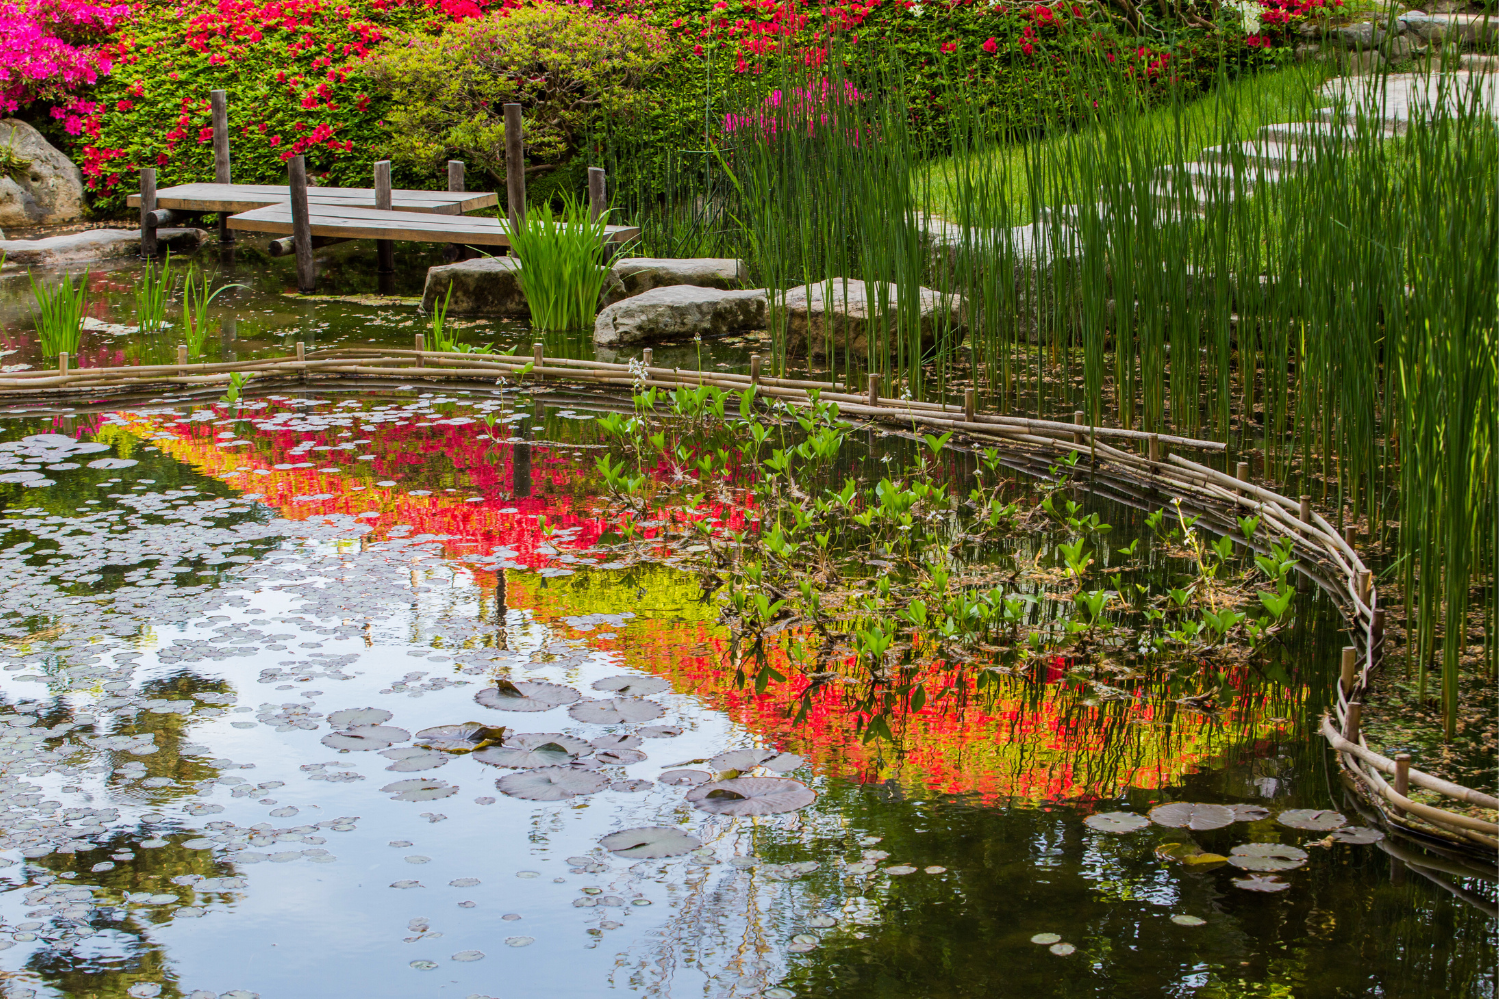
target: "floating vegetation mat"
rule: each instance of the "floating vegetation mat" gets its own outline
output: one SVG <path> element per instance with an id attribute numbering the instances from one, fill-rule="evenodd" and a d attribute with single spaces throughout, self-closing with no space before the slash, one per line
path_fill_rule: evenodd
<path id="1" fill-rule="evenodd" d="M 728 537 L 679 520 L 668 468 L 656 496 L 610 488 L 598 460 L 619 451 L 593 412 L 534 399 L 402 394 L 348 398 L 274 397 L 244 404 L 6 418 L 0 428 L 0 987 L 4 997 L 518 996 L 1159 995 L 1165 982 L 1180 994 L 1289 994 L 1312 981 L 1329 994 L 1419 980 L 1426 994 L 1461 994 L 1493 965 L 1482 914 L 1410 870 L 1394 888 L 1384 841 L 1329 790 L 1315 718 L 1330 664 L 1338 618 L 1316 595 L 1260 582 L 1283 611 L 1258 658 L 1194 651 L 1171 659 L 1180 682 L 1134 683 L 1122 623 L 1104 642 L 1085 603 L 1046 594 L 1104 589 L 1101 575 L 1073 587 L 1051 541 L 1019 528 L 974 546 L 974 529 L 949 520 L 955 567 L 995 577 L 1053 637 L 1010 647 L 995 629 L 982 683 L 950 676 L 925 699 L 879 714 L 864 704 L 858 663 L 823 655 L 816 622 L 779 620 L 704 583 Z M 1091 554 L 1135 579 L 1176 586 L 1203 554 L 1170 539 L 1139 565 L 1110 554 L 1151 532 L 1144 515 L 1079 495 L 1063 516 L 1116 528 Z M 898 435 L 841 443 L 867 469 L 912 462 L 924 445 Z M 899 554 L 868 554 L 865 578 L 907 587 Z M 732 495 L 715 509 L 724 531 L 743 531 L 757 508 Z M 964 489 L 978 466 L 950 451 L 932 474 Z M 1000 505 L 1040 500 L 1032 482 L 1015 476 Z"/>

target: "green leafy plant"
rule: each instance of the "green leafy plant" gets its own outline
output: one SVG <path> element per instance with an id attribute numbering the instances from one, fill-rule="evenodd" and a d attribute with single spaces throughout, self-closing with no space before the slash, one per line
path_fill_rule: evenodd
<path id="1" fill-rule="evenodd" d="M 172 257 L 169 250 L 159 266 L 153 261 L 148 261 L 134 287 L 135 314 L 139 333 L 154 333 L 164 329 L 167 305 L 175 289 L 175 279 L 171 272 Z"/>
<path id="2" fill-rule="evenodd" d="M 189 357 L 196 359 L 202 357 L 206 348 L 209 334 L 214 325 L 208 310 L 219 295 L 230 289 L 247 287 L 241 284 L 223 284 L 214 289 L 211 275 L 198 268 L 196 264 L 190 264 L 183 279 L 182 298 L 182 342 L 187 345 Z"/>
<path id="3" fill-rule="evenodd" d="M 527 300 L 533 327 L 543 331 L 564 331 L 591 328 L 597 314 L 599 299 L 609 272 L 605 262 L 606 213 L 593 220 L 586 206 L 567 196 L 560 212 L 554 212 L 549 203 L 531 209 L 511 234 L 511 247 L 522 262 L 517 279 Z"/>
<path id="4" fill-rule="evenodd" d="M 40 282 L 28 271 L 37 311 L 36 328 L 42 355 L 55 358 L 61 351 L 76 355 L 81 341 L 81 333 L 88 293 L 88 271 L 75 279 L 63 274 L 54 287 Z"/>

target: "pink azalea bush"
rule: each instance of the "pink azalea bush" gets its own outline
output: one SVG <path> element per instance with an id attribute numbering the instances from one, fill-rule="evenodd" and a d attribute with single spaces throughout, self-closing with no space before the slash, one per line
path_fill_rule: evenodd
<path id="1" fill-rule="evenodd" d="M 57 117 L 67 117 L 79 108 L 76 92 L 111 71 L 111 59 L 97 42 L 129 14 L 129 5 L 101 5 L 79 0 L 31 0 L 0 3 L 0 113 L 12 113 L 33 100 L 44 99 L 56 101 L 61 105 Z"/>

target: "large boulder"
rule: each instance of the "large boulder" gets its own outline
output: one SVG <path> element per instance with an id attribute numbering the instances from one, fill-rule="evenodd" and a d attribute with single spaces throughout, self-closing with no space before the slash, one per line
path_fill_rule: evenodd
<path id="1" fill-rule="evenodd" d="M 764 290 L 724 290 L 685 285 L 677 285 L 652 289 L 610 305 L 599 313 L 594 328 L 594 344 L 616 346 L 697 336 L 711 336 L 764 328 L 767 298 Z"/>
<path id="2" fill-rule="evenodd" d="M 31 267 L 57 267 L 92 261 L 136 255 L 140 254 L 140 230 L 96 229 L 33 240 L 0 240 L 0 251 L 7 265 Z M 194 228 L 159 228 L 157 232 L 158 245 L 174 253 L 195 251 L 208 236 L 206 231 Z"/>
<path id="3" fill-rule="evenodd" d="M 875 288 L 855 279 L 832 278 L 829 297 L 829 282 L 795 287 L 787 292 L 784 305 L 787 331 L 787 350 L 792 353 L 808 352 L 815 357 L 825 356 L 828 339 L 832 341 L 836 349 L 862 353 L 867 350 L 872 336 L 878 341 L 881 322 L 892 338 L 896 329 L 897 291 L 894 285 L 888 286 L 885 315 L 879 316 L 881 306 Z M 964 314 L 962 297 L 955 294 L 944 294 L 928 288 L 919 288 L 921 345 L 924 351 L 936 345 L 945 333 L 953 344 L 961 340 Z"/>
<path id="4" fill-rule="evenodd" d="M 449 313 L 455 315 L 492 315 L 522 319 L 530 314 L 519 281 L 520 260 L 513 256 L 492 256 L 477 258 L 429 268 L 423 295 L 422 308 L 428 312 L 448 301 Z M 451 299 L 446 299 L 451 286 Z"/>
<path id="5" fill-rule="evenodd" d="M 745 268 L 741 261 L 731 258 L 625 258 L 614 263 L 611 268 L 612 281 L 605 293 L 607 304 L 640 294 L 655 288 L 683 285 L 730 290 L 742 287 Z"/>
<path id="6" fill-rule="evenodd" d="M 0 227 L 22 227 L 64 222 L 81 217 L 84 206 L 84 185 L 80 169 L 29 125 L 13 118 L 0 122 Z"/>

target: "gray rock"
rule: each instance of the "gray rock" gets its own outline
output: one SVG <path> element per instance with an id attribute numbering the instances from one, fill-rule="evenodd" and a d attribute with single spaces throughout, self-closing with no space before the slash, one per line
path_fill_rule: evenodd
<path id="1" fill-rule="evenodd" d="M 725 290 L 686 285 L 677 285 L 652 289 L 610 305 L 601 311 L 595 322 L 594 339 L 595 344 L 616 346 L 701 335 L 717 335 L 763 328 L 766 314 L 766 294 L 764 290 Z"/>
<path id="2" fill-rule="evenodd" d="M 607 304 L 640 294 L 655 288 L 685 285 L 734 291 L 742 286 L 746 269 L 741 261 L 731 258 L 627 258 L 617 261 L 611 268 L 611 275 L 617 280 L 605 294 Z"/>
<path id="3" fill-rule="evenodd" d="M 140 251 L 140 230 L 97 229 L 33 240 L 0 240 L 0 254 L 4 254 L 6 264 L 30 267 L 48 267 L 137 255 Z M 194 228 L 162 228 L 157 230 L 158 244 L 174 253 L 195 251 L 208 236 L 206 231 Z"/>
<path id="4" fill-rule="evenodd" d="M 832 296 L 826 299 L 828 283 L 792 288 L 786 295 L 787 351 L 794 353 L 808 352 L 815 357 L 825 356 L 828 339 L 839 348 L 861 353 L 867 349 L 872 335 L 878 338 L 881 324 L 891 337 L 895 333 L 898 296 L 894 285 L 888 286 L 885 316 L 879 316 L 880 305 L 875 288 L 855 279 L 832 278 Z M 919 288 L 920 334 L 923 350 L 933 347 L 944 333 L 951 335 L 953 344 L 962 338 L 964 303 L 961 296 Z"/>
<path id="5" fill-rule="evenodd" d="M 428 272 L 423 297 L 423 309 L 429 312 L 443 303 L 451 285 L 452 293 L 448 308 L 452 315 L 490 315 L 521 318 L 528 316 L 529 311 L 519 280 L 520 260 L 512 256 L 494 256 L 477 258 L 430 268 Z"/>
<path id="6" fill-rule="evenodd" d="M 80 169 L 29 125 L 13 118 L 0 122 L 0 145 L 12 169 L 6 173 L 0 173 L 0 226 L 16 227 L 64 222 L 81 217 L 84 205 L 84 186 Z"/>
<path id="7" fill-rule="evenodd" d="M 1381 43 L 1385 36 L 1385 27 L 1368 21 L 1331 28 L 1326 35 L 1328 40 L 1350 50 L 1366 50 L 1374 48 Z"/>

